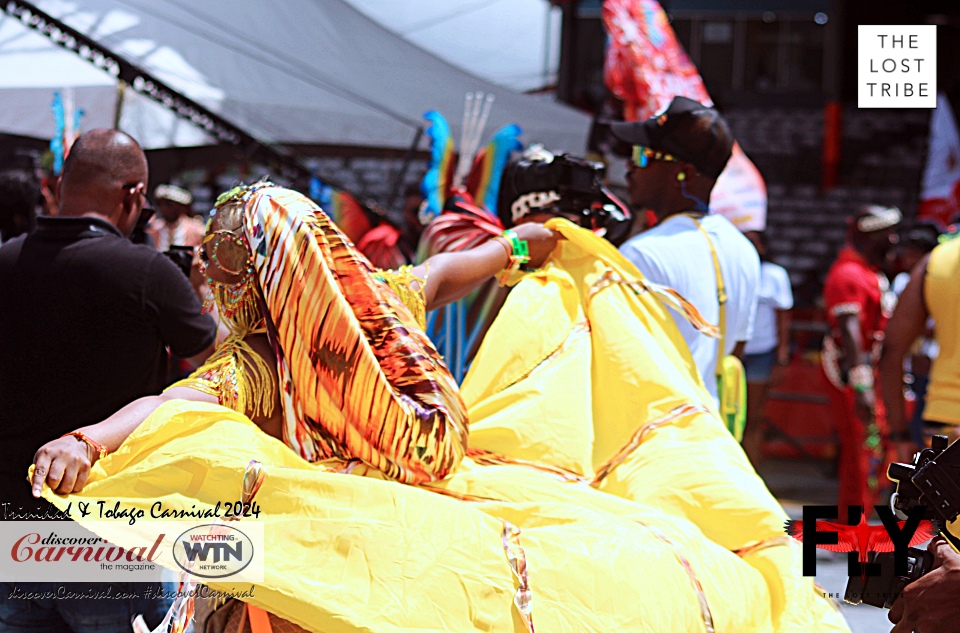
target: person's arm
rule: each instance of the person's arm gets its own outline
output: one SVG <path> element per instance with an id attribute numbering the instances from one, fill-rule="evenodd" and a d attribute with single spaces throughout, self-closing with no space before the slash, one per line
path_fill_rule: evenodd
<path id="1" fill-rule="evenodd" d="M 776 356 L 777 364 L 784 367 L 790 363 L 790 329 L 792 318 L 791 310 L 788 309 L 784 310 L 776 310 L 777 341 Z"/>
<path id="2" fill-rule="evenodd" d="M 67 494 L 80 491 L 84 487 L 92 465 L 100 456 L 92 447 L 74 436 L 67 435 L 47 443 L 38 450 L 34 458 L 35 468 L 32 481 L 33 496 L 39 499 L 44 481 L 58 494 Z M 130 434 L 161 405 L 169 400 L 180 399 L 217 403 L 217 397 L 200 391 L 183 387 L 174 387 L 160 395 L 143 397 L 130 403 L 102 422 L 77 429 L 92 440 L 105 446 L 108 452 L 116 451 Z"/>
<path id="3" fill-rule="evenodd" d="M 780 266 L 774 269 L 777 273 L 776 317 L 777 337 L 777 365 L 782 367 L 788 365 L 790 361 L 790 330 L 792 319 L 792 310 L 794 302 L 791 282 L 787 271 Z"/>
<path id="4" fill-rule="evenodd" d="M 144 296 L 144 309 L 155 319 L 161 339 L 175 356 L 201 362 L 211 354 L 217 342 L 217 325 L 210 314 L 201 314 L 201 304 L 192 284 L 168 258 L 158 253 L 153 262 Z"/>
<path id="5" fill-rule="evenodd" d="M 729 297 L 726 305 L 727 315 L 727 331 L 724 335 L 736 342 L 730 353 L 742 361 L 746 344 L 753 336 L 755 320 L 759 305 L 761 282 L 761 265 L 756 250 L 752 248 L 742 254 L 740 275 L 743 280 L 743 286 L 745 302 L 741 303 L 737 298 Z M 732 312 L 739 315 L 736 321 L 731 322 L 730 317 Z M 725 343 L 726 348 L 730 343 Z"/>
<path id="6" fill-rule="evenodd" d="M 927 264 L 929 257 L 925 257 L 914 267 L 907 285 L 901 293 L 897 306 L 886 328 L 879 366 L 881 393 L 886 408 L 887 422 L 891 437 L 905 437 L 908 429 L 902 392 L 903 378 L 903 360 L 916 339 L 924 333 L 929 315 L 923 297 L 923 287 Z M 911 441 L 905 440 L 897 441 L 898 455 L 901 459 L 916 448 Z"/>
<path id="7" fill-rule="evenodd" d="M 510 263 L 507 248 L 503 240 L 493 239 L 465 252 L 436 254 L 412 270 L 413 275 L 422 279 L 426 277 L 424 300 L 428 312 L 460 299 L 504 269 Z M 528 243 L 530 258 L 528 265 L 535 268 L 542 266 L 560 238 L 559 234 L 538 224 L 527 223 L 515 227 L 517 236 Z"/>
<path id="8" fill-rule="evenodd" d="M 737 341 L 731 353 L 736 357 L 742 361 L 744 356 L 744 352 L 746 343 L 745 341 Z"/>
<path id="9" fill-rule="evenodd" d="M 856 376 L 867 371 L 860 368 L 865 367 L 872 372 L 870 355 L 864 344 L 858 314 L 845 313 L 837 316 L 837 327 L 840 334 L 841 348 L 841 367 L 849 368 L 848 373 L 858 372 Z M 869 379 L 851 377 L 848 381 L 856 393 L 856 407 L 860 418 L 865 422 L 872 421 L 874 414 L 875 396 L 871 374 Z"/>

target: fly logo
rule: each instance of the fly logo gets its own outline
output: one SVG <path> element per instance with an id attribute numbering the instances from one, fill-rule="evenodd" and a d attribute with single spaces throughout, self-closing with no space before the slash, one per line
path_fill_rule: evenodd
<path id="1" fill-rule="evenodd" d="M 816 548 L 837 552 L 848 552 L 848 576 L 880 576 L 879 564 L 868 563 L 868 553 L 873 552 L 895 552 L 895 574 L 906 575 L 908 549 L 929 539 L 936 535 L 937 530 L 933 523 L 922 519 L 926 509 L 921 506 L 915 507 L 906 521 L 898 521 L 892 510 L 886 506 L 874 506 L 883 525 L 869 525 L 860 506 L 848 507 L 848 524 L 843 524 L 817 520 L 838 518 L 838 506 L 803 506 L 803 521 L 787 521 L 786 532 L 803 543 L 803 576 L 814 576 L 816 572 Z"/>

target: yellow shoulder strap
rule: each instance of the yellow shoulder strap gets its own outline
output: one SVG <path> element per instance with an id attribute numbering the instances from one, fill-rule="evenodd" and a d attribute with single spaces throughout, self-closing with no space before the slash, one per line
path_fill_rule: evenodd
<path id="1" fill-rule="evenodd" d="M 726 322 L 725 305 L 727 301 L 727 295 L 720 265 L 715 247 L 707 231 L 697 219 L 692 215 L 688 215 L 700 231 L 705 238 L 709 246 L 716 278 L 717 290 L 717 296 L 719 304 L 719 333 L 717 357 L 715 372 L 716 376 L 720 377 L 722 373 L 724 353 L 725 349 L 724 342 L 726 331 Z"/>

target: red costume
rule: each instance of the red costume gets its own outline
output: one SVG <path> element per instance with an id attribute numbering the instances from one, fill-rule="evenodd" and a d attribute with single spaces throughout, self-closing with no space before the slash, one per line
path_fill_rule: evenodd
<path id="1" fill-rule="evenodd" d="M 889 291 L 887 279 L 879 269 L 870 265 L 859 252 L 847 245 L 839 254 L 827 275 L 824 287 L 824 302 L 831 333 L 825 342 L 823 366 L 829 380 L 839 390 L 843 403 L 844 415 L 840 416 L 836 424 L 839 443 L 839 488 L 838 503 L 842 517 L 846 516 L 843 506 L 858 505 L 865 507 L 867 515 L 880 498 L 880 492 L 885 485 L 888 459 L 885 440 L 886 430 L 885 412 L 880 395 L 876 392 L 876 403 L 873 421 L 861 419 L 857 414 L 855 390 L 847 383 L 846 372 L 851 368 L 840 364 L 841 342 L 838 321 L 844 315 L 857 315 L 864 350 L 872 353 L 871 368 L 876 374 L 876 364 L 885 326 L 891 314 L 895 299 Z"/>

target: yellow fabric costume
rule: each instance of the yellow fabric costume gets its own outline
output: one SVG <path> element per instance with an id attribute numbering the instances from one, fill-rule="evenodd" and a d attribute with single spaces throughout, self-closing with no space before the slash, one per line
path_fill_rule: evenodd
<path id="1" fill-rule="evenodd" d="M 543 269 L 520 282 L 487 335 L 462 389 L 471 424 L 466 454 L 444 479 L 423 478 L 417 486 L 386 480 L 406 458 L 395 453 L 386 461 L 358 456 L 341 443 L 328 460 L 310 464 L 285 445 L 265 435 L 243 415 L 220 406 L 176 401 L 161 406 L 119 449 L 96 464 L 82 493 L 59 498 L 45 488 L 44 496 L 62 508 L 72 500 L 122 500 L 125 505 L 146 508 L 159 499 L 168 508 L 204 507 L 237 495 L 245 465 L 255 458 L 267 472 L 256 498 L 265 527 L 266 575 L 250 602 L 313 631 L 328 633 L 363 631 L 524 631 L 775 632 L 848 631 L 840 615 L 800 574 L 800 547 L 782 534 L 785 517 L 718 418 L 669 314 L 639 282 L 640 276 L 607 242 L 562 220 L 551 223 L 566 239 Z M 306 338 L 306 303 L 274 304 L 288 315 L 277 314 L 265 287 L 269 315 Z M 248 204 L 287 209 L 311 204 L 298 196 L 266 190 Z M 446 450 L 434 442 L 415 454 L 423 463 Z M 432 403 L 456 420 L 456 396 Z M 412 328 L 411 311 L 391 305 L 406 330 Z M 119 523 L 105 538 L 123 545 L 126 533 Z M 258 277 L 264 287 L 276 270 L 257 263 Z M 343 292 L 340 280 L 329 276 L 321 292 Z M 391 442 L 356 443 L 389 454 Z M 310 318 L 338 331 L 321 313 Z M 374 407 L 366 423 L 383 424 Z M 321 275 L 312 259 L 302 272 Z M 311 420 L 322 431 L 327 421 L 321 414 Z"/>

